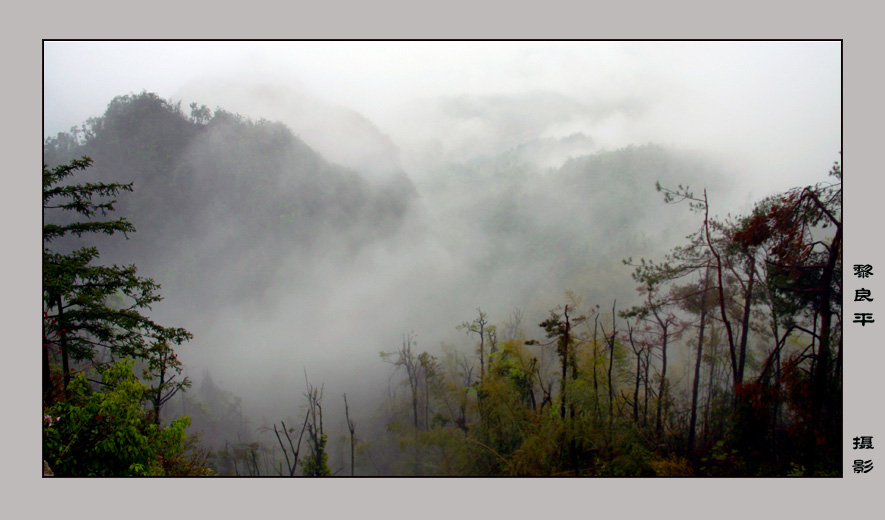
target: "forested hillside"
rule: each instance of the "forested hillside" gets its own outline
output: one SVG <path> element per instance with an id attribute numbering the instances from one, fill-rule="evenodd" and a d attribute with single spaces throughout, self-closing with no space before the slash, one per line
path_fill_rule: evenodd
<path id="1" fill-rule="evenodd" d="M 319 476 L 334 475 L 493 476 L 835 476 L 841 473 L 841 165 L 821 169 L 820 182 L 761 199 L 744 215 L 722 217 L 714 195 L 740 186 L 702 156 L 649 144 L 610 150 L 595 149 L 589 136 L 532 139 L 500 153 L 428 164 L 426 171 L 372 175 L 328 162 L 288 126 L 192 104 L 189 109 L 147 92 L 114 98 L 104 114 L 44 142 L 44 458 L 57 475 L 156 475 Z M 151 280 L 129 271 L 103 271 L 92 266 L 133 264 Z"/>
<path id="2" fill-rule="evenodd" d="M 175 276 L 165 283 L 202 304 L 260 297 L 276 281 L 281 260 L 294 254 L 304 255 L 333 243 L 346 254 L 379 237 L 393 234 L 415 194 L 411 183 L 402 172 L 381 184 L 371 184 L 356 172 L 328 163 L 283 125 L 265 120 L 253 121 L 239 115 L 195 105 L 189 111 L 152 93 L 116 97 L 108 106 L 106 113 L 44 143 L 44 162 L 52 167 L 86 155 L 94 160 L 89 179 L 135 184 L 136 196 L 119 198 L 117 211 L 131 220 L 139 231 L 137 240 L 99 242 L 108 260 L 137 259 L 141 269 L 154 273 L 173 263 Z"/>

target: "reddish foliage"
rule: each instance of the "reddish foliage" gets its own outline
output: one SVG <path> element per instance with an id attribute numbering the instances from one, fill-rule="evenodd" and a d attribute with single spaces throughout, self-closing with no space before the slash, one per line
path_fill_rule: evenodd
<path id="1" fill-rule="evenodd" d="M 777 388 L 767 385 L 755 382 L 743 382 L 735 389 L 740 402 L 748 406 L 755 416 L 762 417 L 770 410 L 770 406 L 782 397 L 780 392 Z"/>
<path id="2" fill-rule="evenodd" d="M 799 194 L 793 191 L 781 197 L 779 201 L 771 205 L 767 212 L 753 215 L 742 230 L 734 234 L 733 240 L 739 244 L 754 247 L 766 242 L 771 244 L 771 253 L 774 261 L 783 266 L 797 266 L 805 264 L 808 257 L 812 252 L 811 242 L 807 235 L 807 228 L 801 215 Z"/>

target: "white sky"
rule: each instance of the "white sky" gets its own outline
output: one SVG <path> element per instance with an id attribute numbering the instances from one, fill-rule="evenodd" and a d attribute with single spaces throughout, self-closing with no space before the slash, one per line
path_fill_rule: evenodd
<path id="1" fill-rule="evenodd" d="M 641 109 L 610 120 L 605 127 L 588 129 L 592 137 L 610 148 L 650 142 L 715 153 L 729 164 L 731 172 L 744 178 L 754 200 L 770 192 L 821 180 L 841 149 L 841 42 L 62 42 L 44 43 L 44 136 L 52 135 L 102 113 L 113 96 L 147 90 L 179 101 L 189 85 L 214 78 L 283 85 L 293 89 L 304 89 L 331 103 L 359 111 L 398 143 L 398 120 L 410 102 L 442 96 L 517 95 L 534 91 L 557 92 L 593 104 L 629 103 Z"/>

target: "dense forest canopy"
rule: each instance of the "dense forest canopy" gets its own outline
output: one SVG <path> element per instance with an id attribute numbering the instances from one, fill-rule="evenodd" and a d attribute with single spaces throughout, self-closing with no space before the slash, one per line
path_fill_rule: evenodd
<path id="1" fill-rule="evenodd" d="M 819 181 L 759 200 L 746 215 L 720 217 L 717 195 L 736 185 L 704 156 L 651 144 L 595 151 L 587 135 L 527 140 L 498 154 L 440 160 L 416 182 L 389 160 L 386 175 L 369 174 L 329 162 L 285 125 L 191 103 L 189 110 L 152 92 L 114 97 L 104 114 L 44 141 L 44 458 L 57 475 L 195 475 L 710 476 L 841 475 L 842 253 L 841 164 L 823 165 Z M 72 196 L 80 205 L 60 207 L 47 203 L 55 196 Z"/>

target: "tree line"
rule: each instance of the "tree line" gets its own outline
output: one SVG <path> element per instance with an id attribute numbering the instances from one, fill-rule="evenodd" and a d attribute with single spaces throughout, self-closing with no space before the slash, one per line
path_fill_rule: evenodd
<path id="1" fill-rule="evenodd" d="M 418 475 L 549 476 L 839 476 L 841 472 L 842 374 L 842 220 L 841 165 L 835 162 L 827 182 L 791 190 L 759 201 L 749 215 L 719 220 L 712 217 L 707 193 L 695 194 L 686 187 L 657 187 L 668 204 L 684 203 L 697 214 L 698 228 L 659 261 L 626 259 L 642 303 L 628 308 L 589 306 L 572 292 L 536 327 L 523 328 L 519 311 L 505 324 L 503 336 L 479 308 L 476 319 L 459 327 L 476 340 L 473 360 L 451 348 L 438 355 L 417 351 L 411 334 L 404 337 L 402 348 L 382 355 L 402 378 L 405 395 L 388 403 L 387 427 L 400 442 L 396 472 Z M 675 375 L 671 360 L 675 353 L 688 360 Z"/>
<path id="2" fill-rule="evenodd" d="M 758 202 L 749 215 L 716 219 L 706 193 L 657 185 L 667 204 L 685 204 L 697 218 L 697 229 L 660 260 L 625 259 L 637 286 L 638 306 L 589 304 L 573 291 L 539 324 L 527 324 L 520 310 L 496 325 L 483 310 L 457 327 L 474 343 L 471 353 L 446 344 L 437 352 L 419 351 L 415 333 L 403 334 L 401 345 L 380 355 L 392 367 L 387 399 L 377 414 L 382 428 L 353 421 L 344 395 L 347 432 L 336 437 L 345 455 L 330 458 L 330 435 L 323 419 L 323 386 L 307 385 L 304 414 L 296 423 L 262 426 L 272 442 L 240 442 L 210 451 L 186 431 L 191 419 L 185 414 L 168 420 L 168 404 L 190 387 L 174 349 L 193 337 L 188 331 L 155 323 L 150 316 L 151 305 L 161 300 L 159 283 L 139 275 L 135 265 L 101 265 L 98 247 L 64 239 L 132 234 L 136 229 L 126 218 L 108 219 L 120 194 L 132 191 L 132 183 L 76 182 L 76 175 L 93 166 L 85 157 L 43 170 L 43 458 L 56 475 L 296 475 L 619 476 L 716 476 L 841 475 L 842 403 L 842 216 L 841 165 L 835 163 L 826 182 L 786 191 Z M 204 124 L 210 115 L 199 107 L 192 107 L 192 124 Z"/>

